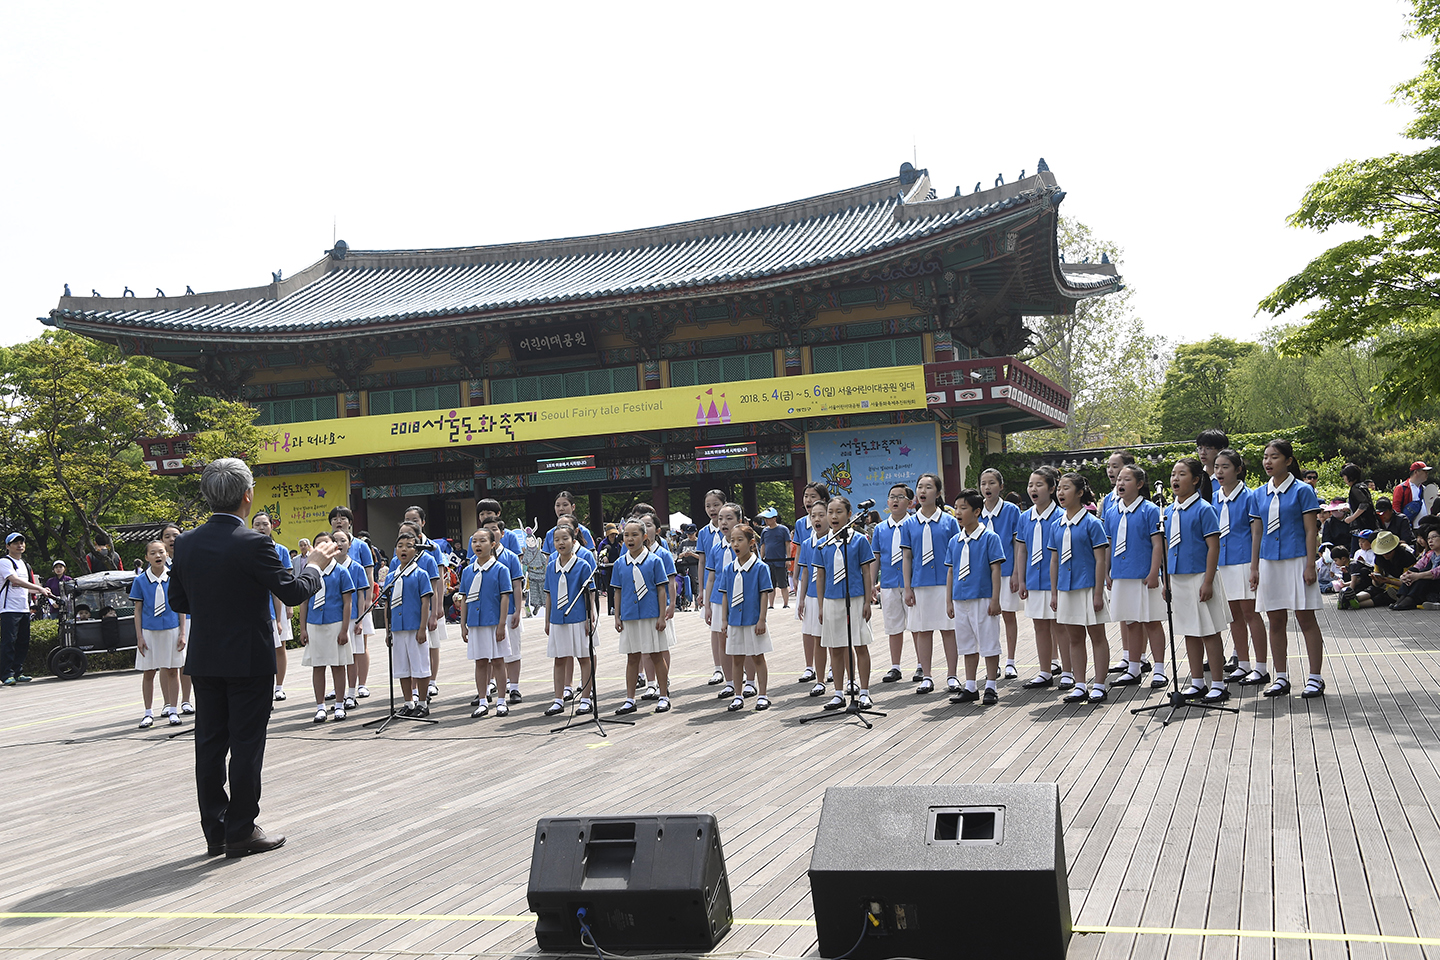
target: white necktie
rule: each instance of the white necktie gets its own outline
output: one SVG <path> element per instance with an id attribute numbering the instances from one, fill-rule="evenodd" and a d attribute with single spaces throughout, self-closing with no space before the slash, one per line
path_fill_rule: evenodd
<path id="1" fill-rule="evenodd" d="M 482 587 L 484 573 L 494 566 L 497 561 L 493 556 L 482 565 L 476 562 L 472 565 L 476 571 L 466 598 L 468 603 L 478 602 Z"/>
<path id="2" fill-rule="evenodd" d="M 648 586 L 641 570 L 640 563 L 644 558 L 643 554 L 639 559 L 627 554 L 627 561 L 631 567 L 633 584 L 637 602 L 644 599 L 648 593 Z"/>
<path id="3" fill-rule="evenodd" d="M 1041 561 L 1044 551 L 1042 524 L 1038 512 L 1033 510 L 1031 514 L 1035 517 L 1030 546 L 1030 556 L 1029 561 L 1030 565 L 1038 565 Z"/>
<path id="4" fill-rule="evenodd" d="M 404 592 L 404 581 L 407 576 L 418 568 L 418 564 L 413 561 L 397 572 L 391 588 L 390 606 L 392 611 L 399 608 L 403 604 Z"/>
<path id="5" fill-rule="evenodd" d="M 1280 492 L 1272 486 L 1270 490 L 1270 501 L 1268 511 L 1266 530 L 1267 534 L 1273 534 L 1278 532 L 1280 525 Z"/>
<path id="6" fill-rule="evenodd" d="M 1113 553 L 1117 559 L 1126 552 L 1127 540 L 1128 516 L 1141 502 L 1139 497 L 1128 507 L 1117 497 L 1114 502 L 1119 516 L 1119 523 Z"/>
<path id="7" fill-rule="evenodd" d="M 832 562 L 832 584 L 839 584 L 843 582 L 845 578 L 845 548 L 846 544 L 838 541 L 835 545 L 835 551 Z"/>
<path id="8" fill-rule="evenodd" d="M 931 529 L 932 523 L 938 519 L 938 515 L 928 521 L 921 516 L 920 521 L 922 528 L 922 557 L 921 562 L 922 566 L 928 566 L 933 560 L 933 541 Z"/>
<path id="9" fill-rule="evenodd" d="M 982 509 L 982 516 L 986 530 L 991 533 L 995 533 L 994 522 L 994 517 L 999 514 L 1000 507 L 998 503 L 994 513 Z"/>
<path id="10" fill-rule="evenodd" d="M 562 566 L 557 553 L 555 568 L 557 575 L 557 587 L 555 595 L 555 603 L 557 612 L 563 614 L 568 606 L 568 572 L 574 565 L 576 558 L 573 554 L 568 566 Z"/>
<path id="11" fill-rule="evenodd" d="M 903 554 L 902 545 L 902 539 L 899 525 L 894 523 L 893 518 L 886 520 L 890 525 L 891 530 L 890 553 L 890 564 L 893 566 L 900 566 L 902 561 Z"/>
<path id="12" fill-rule="evenodd" d="M 325 578 L 329 576 L 336 566 L 336 561 L 332 560 L 322 573 L 320 587 L 314 596 L 312 608 L 319 610 L 324 608 L 326 601 L 326 589 Z"/>
<path id="13" fill-rule="evenodd" d="M 743 577 L 743 569 L 737 566 L 735 569 L 735 574 L 731 592 L 730 607 L 740 607 L 744 600 Z"/>
<path id="14" fill-rule="evenodd" d="M 1222 540 L 1230 535 L 1230 524 L 1229 501 L 1222 496 L 1221 507 L 1219 514 L 1219 535 Z"/>
<path id="15" fill-rule="evenodd" d="M 1064 564 L 1069 562 L 1072 555 L 1072 540 L 1071 535 L 1073 525 L 1067 517 L 1062 519 L 1063 530 L 1062 545 L 1060 556 L 1060 562 Z"/>
<path id="16" fill-rule="evenodd" d="M 166 612 L 167 606 L 164 586 L 168 580 L 168 572 L 161 574 L 157 579 L 147 570 L 147 575 L 151 578 L 155 585 L 153 611 L 153 615 L 158 618 Z"/>
<path id="17" fill-rule="evenodd" d="M 961 549 L 959 561 L 959 565 L 957 569 L 957 578 L 963 580 L 969 577 L 970 569 L 970 562 L 969 549 L 970 537 L 962 531 L 960 535 Z"/>
<path id="18" fill-rule="evenodd" d="M 1177 504 L 1172 508 L 1171 517 L 1170 516 L 1171 523 L 1168 540 L 1168 546 L 1171 551 L 1177 551 L 1181 542 L 1181 507 Z"/>

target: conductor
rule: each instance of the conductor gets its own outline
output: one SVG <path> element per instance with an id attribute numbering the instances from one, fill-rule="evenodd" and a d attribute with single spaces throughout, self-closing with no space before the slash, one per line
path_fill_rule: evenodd
<path id="1" fill-rule="evenodd" d="M 243 460 L 226 458 L 210 462 L 201 473 L 201 492 L 214 514 L 206 523 L 179 536 L 175 542 L 169 599 L 174 610 L 192 615 L 191 637 L 184 671 L 192 677 L 199 704 L 195 722 L 196 778 L 201 824 L 210 856 L 242 857 L 275 849 L 285 843 L 284 835 L 268 836 L 255 822 L 259 809 L 261 775 L 276 665 L 270 616 L 270 595 L 278 596 L 285 605 L 298 607 L 321 587 L 321 571 L 339 552 L 333 543 L 325 542 L 313 549 L 299 575 L 281 563 L 270 540 L 247 525 L 253 502 L 253 476 Z M 229 796 L 226 792 L 226 756 L 229 752 Z"/>

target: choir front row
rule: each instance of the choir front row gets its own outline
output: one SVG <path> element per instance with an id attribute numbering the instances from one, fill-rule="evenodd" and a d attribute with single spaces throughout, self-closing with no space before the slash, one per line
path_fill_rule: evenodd
<path id="1" fill-rule="evenodd" d="M 1138 684 L 1149 671 L 1154 689 L 1167 685 L 1163 625 L 1168 613 L 1189 661 L 1184 696 L 1223 703 L 1232 683 L 1262 686 L 1267 697 L 1288 695 L 1287 620 L 1292 612 L 1305 641 L 1310 669 L 1301 696 L 1323 696 L 1323 642 L 1315 615 L 1321 604 L 1314 563 L 1319 505 L 1285 440 L 1274 440 L 1262 454 L 1267 484 L 1248 489 L 1243 457 L 1228 448 L 1215 456 L 1213 477 L 1196 457 L 1179 460 L 1170 476 L 1171 501 L 1162 508 L 1150 501 L 1144 468 L 1117 454 L 1108 466 L 1113 488 L 1097 507 L 1085 477 L 1042 466 L 1028 476 L 1029 510 L 1003 500 L 1004 478 L 991 468 L 945 511 L 940 477 L 927 473 L 889 490 L 888 513 L 867 539 L 852 523 L 851 503 L 814 482 L 805 490 L 806 515 L 797 522 L 796 592 L 806 666 L 800 681 L 814 698 L 829 692 L 821 677 L 834 650 L 833 691 L 823 708 L 841 710 L 849 693 L 869 708 L 873 605 L 879 603 L 892 658 L 882 683 L 899 682 L 904 633 L 911 633 L 916 656 L 915 694 L 931 694 L 934 633 L 940 632 L 951 703 L 997 704 L 1000 678 L 1016 679 L 1017 613 L 1022 609 L 1033 622 L 1039 669 L 1021 688 L 1060 688 L 1065 703 L 1103 704 L 1110 686 Z M 698 550 L 705 558 L 700 593 L 715 648 L 715 684 L 729 711 L 769 708 L 767 655 L 774 652 L 766 616 L 774 583 L 740 507 L 712 490 Z M 613 624 L 625 662 L 626 694 L 616 714 L 637 712 L 637 692 L 660 713 L 670 711 L 669 652 L 675 641 L 676 562 L 659 537 L 654 509 L 640 504 L 623 526 L 624 551 L 611 573 Z M 455 597 L 468 658 L 475 662 L 474 718 L 505 714 L 517 701 L 524 568 L 494 515 L 474 533 Z M 544 628 L 553 669 L 552 717 L 578 696 L 575 713 L 592 714 L 593 634 L 600 613 L 592 583 L 597 561 L 573 516 L 560 515 L 544 576 Z M 410 714 L 428 715 L 441 586 L 435 548 L 416 521 L 406 521 L 380 592 L 389 617 L 394 671 Z M 300 635 L 316 688 L 317 722 L 324 722 L 327 668 L 338 692 L 356 687 L 347 674 L 370 620 L 368 578 L 348 556 L 324 572 L 322 589 L 300 610 Z M 156 543 L 150 571 L 135 580 L 137 639 L 141 654 L 183 645 L 183 626 L 167 622 L 163 545 Z M 1105 624 L 1120 623 L 1121 658 L 1112 668 Z M 1236 654 L 1227 670 L 1221 631 L 1231 625 Z M 1272 679 L 1266 660 L 1267 644 L 1276 669 Z"/>

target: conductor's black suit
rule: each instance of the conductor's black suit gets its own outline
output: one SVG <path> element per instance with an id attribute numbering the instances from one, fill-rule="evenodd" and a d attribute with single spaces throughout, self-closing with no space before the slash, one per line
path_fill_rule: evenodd
<path id="1" fill-rule="evenodd" d="M 212 852 L 218 845 L 244 843 L 254 831 L 261 790 L 261 772 L 276 669 L 270 599 L 272 593 L 288 606 L 299 606 L 320 588 L 321 575 L 309 565 L 298 575 L 280 561 L 271 539 L 249 528 L 239 516 L 216 513 L 203 525 L 176 538 L 170 579 L 170 606 L 192 616 L 185 671 L 193 678 L 198 707 L 195 717 L 196 777 L 202 829 Z M 230 754 L 228 799 L 225 759 Z"/>

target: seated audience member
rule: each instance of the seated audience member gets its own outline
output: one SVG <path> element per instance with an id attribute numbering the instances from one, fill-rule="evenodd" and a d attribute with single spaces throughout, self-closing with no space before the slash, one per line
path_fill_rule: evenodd
<path id="1" fill-rule="evenodd" d="M 1399 599 L 1390 607 L 1394 610 L 1412 610 L 1425 603 L 1440 602 L 1440 528 L 1430 526 L 1427 533 L 1427 548 L 1414 565 L 1402 574 Z"/>
<path id="2" fill-rule="evenodd" d="M 1322 556 L 1316 561 L 1317 577 L 1322 593 L 1341 593 L 1344 588 L 1344 584 L 1348 579 L 1349 555 L 1348 549 L 1342 546 L 1333 546 L 1327 549 L 1322 549 Z"/>
<path id="3" fill-rule="evenodd" d="M 1319 532 L 1319 541 L 1349 546 L 1351 538 L 1351 529 L 1344 519 L 1347 512 L 1346 500 L 1334 499 L 1323 505 L 1319 518 L 1321 522 L 1321 528 Z"/>
<path id="4" fill-rule="evenodd" d="M 1377 531 L 1386 530 L 1395 534 L 1402 543 L 1413 544 L 1415 540 L 1415 535 L 1410 520 L 1393 509 L 1391 498 L 1382 496 L 1376 499 L 1375 506 L 1378 518 Z"/>

